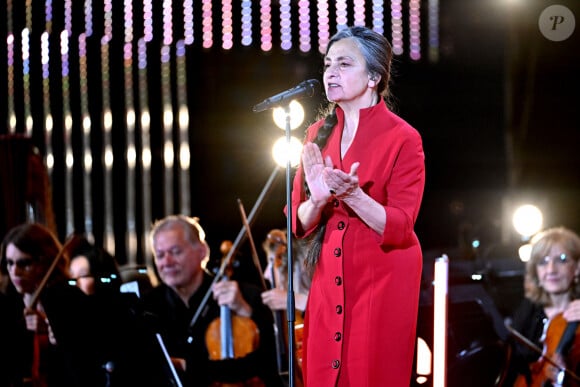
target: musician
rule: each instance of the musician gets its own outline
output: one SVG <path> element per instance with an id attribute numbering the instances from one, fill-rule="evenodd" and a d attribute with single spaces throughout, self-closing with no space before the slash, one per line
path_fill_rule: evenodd
<path id="1" fill-rule="evenodd" d="M 136 293 L 124 293 L 120 292 L 121 278 L 115 257 L 103 248 L 92 243 L 83 234 L 75 234 L 70 252 L 69 284 L 78 287 L 87 295 L 87 302 L 93 315 L 92 322 L 95 330 L 92 334 L 98 336 L 99 347 L 91 349 L 96 353 L 104 378 L 103 382 L 107 387 L 137 385 L 173 386 L 172 377 L 153 332 L 148 325 L 148 321 L 140 308 Z"/>
<path id="2" fill-rule="evenodd" d="M 541 338 L 544 331 L 551 319 L 560 314 L 568 321 L 580 321 L 580 284 L 579 280 L 580 272 L 580 237 L 573 231 L 563 227 L 549 229 L 539 234 L 533 238 L 531 255 L 526 265 L 525 286 L 525 298 L 521 304 L 514 313 L 512 327 L 533 343 L 539 348 L 544 347 Z M 523 375 L 528 385 L 533 377 L 530 370 L 530 365 L 539 359 L 540 354 L 514 338 L 511 342 L 512 348 L 512 355 L 505 386 L 511 386 L 519 375 Z M 559 361 L 563 359 L 553 359 Z"/>
<path id="3" fill-rule="evenodd" d="M 279 372 L 283 379 L 285 385 L 289 384 L 288 333 L 288 317 L 287 313 L 288 299 L 288 250 L 286 232 L 279 229 L 272 229 L 267 235 L 262 245 L 267 258 L 267 265 L 264 271 L 264 278 L 269 281 L 270 288 L 262 293 L 262 300 L 273 312 L 276 328 L 275 332 L 277 336 L 277 361 Z M 294 385 L 299 387 L 304 385 L 301 368 L 302 354 L 302 338 L 304 314 L 306 307 L 312 272 L 305 267 L 304 262 L 307 247 L 305 241 L 292 237 L 293 279 L 294 301 L 295 306 L 294 323 Z"/>
<path id="4" fill-rule="evenodd" d="M 83 345 L 91 349 L 91 337 L 84 332 L 90 319 L 82 293 L 79 289 L 69 286 L 66 281 L 68 277 L 67 269 L 68 259 L 67 254 L 60 254 L 62 246 L 51 230 L 41 224 L 33 223 L 25 223 L 11 229 L 4 238 L 2 245 L 1 268 L 3 273 L 8 275 L 9 280 L 5 289 L 5 308 L 2 312 L 2 318 L 9 322 L 10 330 L 0 332 L 3 341 L 8 344 L 8 348 L 2 347 L 2 351 L 11 350 L 12 363 L 0 364 L 0 373 L 5 375 L 9 385 L 18 386 L 27 383 L 32 383 L 36 386 L 96 386 L 98 368 L 94 359 L 89 351 L 82 351 Z M 42 283 L 57 256 L 59 260 L 42 288 Z M 82 352 L 83 356 L 71 356 Z"/>
<path id="5" fill-rule="evenodd" d="M 121 278 L 116 260 L 108 251 L 91 243 L 85 236 L 79 234 L 75 236 L 77 240 L 75 247 L 70 253 L 70 263 L 69 268 L 70 278 L 69 283 L 74 284 L 80 288 L 85 294 L 90 295 L 94 294 L 100 291 L 107 291 L 111 289 L 118 292 L 121 284 Z"/>
<path id="6" fill-rule="evenodd" d="M 276 372 L 275 355 L 273 336 L 273 319 L 269 310 L 261 301 L 259 288 L 229 280 L 215 282 L 211 288 L 212 276 L 202 268 L 202 262 L 210 256 L 210 249 L 205 240 L 205 233 L 197 219 L 179 215 L 172 215 L 155 222 L 151 232 L 151 241 L 155 259 L 155 265 L 162 283 L 143 297 L 143 306 L 156 322 L 166 347 L 180 373 L 184 385 L 207 386 L 223 383 L 244 382 L 255 382 L 255 385 L 280 386 L 281 380 Z M 209 325 L 219 316 L 220 306 L 226 306 L 230 308 L 233 315 L 251 319 L 259 329 L 259 344 L 255 350 L 240 358 L 220 360 L 211 360 L 205 338 Z M 199 317 L 193 322 L 194 317 L 199 310 Z M 206 295 L 208 300 L 203 304 Z"/>
<path id="7" fill-rule="evenodd" d="M 264 251 L 267 257 L 268 264 L 264 272 L 264 276 L 274 287 L 262 293 L 262 301 L 272 310 L 287 310 L 288 257 L 286 235 L 284 231 L 277 229 L 273 229 L 268 234 L 262 245 Z M 297 238 L 293 237 L 292 251 L 293 261 L 293 282 L 295 298 L 295 306 L 297 310 L 304 312 L 306 307 L 311 278 L 311 274 L 304 265 L 305 252 L 306 248 L 305 241 Z"/>

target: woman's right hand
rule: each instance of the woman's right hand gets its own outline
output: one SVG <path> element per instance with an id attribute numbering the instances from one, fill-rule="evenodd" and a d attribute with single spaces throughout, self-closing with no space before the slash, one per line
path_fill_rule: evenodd
<path id="1" fill-rule="evenodd" d="M 325 204 L 330 200 L 331 196 L 330 190 L 323 177 L 323 171 L 327 168 L 333 169 L 333 166 L 330 157 L 323 159 L 321 152 L 317 145 L 311 142 L 304 145 L 302 155 L 302 162 L 305 178 L 309 188 L 312 202 L 318 206 L 321 204 Z"/>
<path id="2" fill-rule="evenodd" d="M 276 288 L 264 292 L 260 295 L 264 304 L 268 306 L 272 310 L 287 310 L 287 291 L 283 289 Z"/>
<path id="3" fill-rule="evenodd" d="M 27 330 L 38 333 L 48 333 L 48 326 L 46 316 L 44 313 L 36 309 L 25 308 L 24 313 L 26 325 Z"/>

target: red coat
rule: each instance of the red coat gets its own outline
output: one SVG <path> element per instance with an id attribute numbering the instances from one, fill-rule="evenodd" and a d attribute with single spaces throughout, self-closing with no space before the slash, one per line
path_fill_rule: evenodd
<path id="1" fill-rule="evenodd" d="M 388 110 L 385 104 L 381 103 L 370 108 L 361 110 L 357 133 L 344 159 L 340 157 L 341 130 L 343 123 L 343 111 L 337 107 L 338 123 L 323 151 L 323 156 L 330 155 L 336 168 L 349 172 L 352 164 L 359 160 L 360 166 L 358 170 L 360 185 L 365 192 L 384 206 L 386 213 L 386 226 L 382 236 L 370 228 L 343 203 L 337 200 L 326 208 L 330 215 L 319 260 L 313 278 L 305 317 L 303 367 L 306 385 L 319 387 L 338 386 L 409 386 L 413 362 L 422 262 L 421 248 L 413 229 L 419 210 L 425 182 L 424 156 L 420 134 L 406 122 Z M 296 211 L 300 203 L 306 199 L 303 189 L 303 173 L 299 167 L 294 182 L 292 195 L 293 229 L 297 230 Z M 317 122 L 308 129 L 307 141 L 311 141 L 323 122 Z M 307 235 L 314 230 L 305 230 Z"/>

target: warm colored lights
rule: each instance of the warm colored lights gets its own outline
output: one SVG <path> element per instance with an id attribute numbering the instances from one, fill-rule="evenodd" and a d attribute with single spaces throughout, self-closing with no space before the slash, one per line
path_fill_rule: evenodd
<path id="1" fill-rule="evenodd" d="M 134 145 L 130 145 L 127 149 L 126 151 L 126 155 L 127 163 L 128 168 L 134 169 L 136 166 L 136 150 Z"/>
<path id="2" fill-rule="evenodd" d="M 153 13 L 152 0 L 143 0 L 143 38 L 145 42 L 150 42 L 153 38 Z"/>
<path id="3" fill-rule="evenodd" d="M 213 44 L 213 34 L 212 30 L 213 26 L 212 0 L 202 0 L 202 44 L 204 48 L 211 48 Z"/>
<path id="4" fill-rule="evenodd" d="M 528 239 L 542 229 L 543 221 L 543 215 L 539 208 L 530 204 L 526 204 L 519 207 L 515 210 L 512 218 L 512 222 L 515 229 L 524 239 Z"/>
<path id="5" fill-rule="evenodd" d="M 391 26 L 392 40 L 391 42 L 394 55 L 401 55 L 403 52 L 403 25 L 402 0 L 391 0 Z"/>
<path id="6" fill-rule="evenodd" d="M 382 0 L 372 0 L 372 26 L 373 30 L 379 33 L 384 34 L 384 5 Z"/>
<path id="7" fill-rule="evenodd" d="M 183 12 L 184 40 L 184 44 L 189 45 L 194 42 L 194 32 L 193 9 L 193 0 L 185 0 L 183 3 Z"/>
<path id="8" fill-rule="evenodd" d="M 343 29 L 347 27 L 348 19 L 348 15 L 347 4 L 346 0 L 337 0 L 336 3 L 336 29 L 339 30 Z"/>
<path id="9" fill-rule="evenodd" d="M 304 121 L 305 114 L 303 106 L 296 100 L 292 100 L 289 105 L 290 113 L 290 126 L 291 130 L 298 128 Z M 272 111 L 274 123 L 281 129 L 286 129 L 286 118 L 287 116 L 284 107 L 275 107 Z"/>
<path id="10" fill-rule="evenodd" d="M 443 255 L 435 260 L 434 275 L 434 302 L 433 306 L 434 311 L 433 320 L 433 387 L 446 387 L 446 367 L 447 345 L 447 306 L 448 284 L 448 271 L 449 261 L 447 256 Z"/>
<path id="11" fill-rule="evenodd" d="M 272 38 L 271 7 L 271 0 L 260 0 L 260 32 L 261 36 L 260 43 L 262 51 L 268 52 L 272 50 Z"/>
<path id="12" fill-rule="evenodd" d="M 428 54 L 430 62 L 438 62 L 439 58 L 439 0 L 428 0 L 428 40 L 429 50 Z"/>
<path id="13" fill-rule="evenodd" d="M 93 33 L 93 24 L 92 17 L 93 13 L 92 4 L 92 0 L 85 0 L 84 4 L 85 24 L 85 35 L 90 37 Z"/>
<path id="14" fill-rule="evenodd" d="M 410 0 L 409 5 L 409 32 L 410 36 L 409 41 L 409 50 L 411 59 L 415 60 L 419 60 L 421 57 L 421 50 L 420 21 L 421 23 L 420 14 L 420 0 Z"/>
<path id="15" fill-rule="evenodd" d="M 163 158 L 166 169 L 172 168 L 174 163 L 174 157 L 173 142 L 169 140 L 167 140 L 164 144 Z"/>
<path id="16" fill-rule="evenodd" d="M 104 164 L 107 170 L 108 169 L 112 169 L 114 158 L 113 153 L 112 146 L 108 145 L 104 147 Z"/>
<path id="17" fill-rule="evenodd" d="M 253 43 L 252 34 L 252 4 L 251 0 L 241 0 L 241 44 L 244 46 L 249 46 Z"/>
<path id="18" fill-rule="evenodd" d="M 226 50 L 230 50 L 233 46 L 233 25 L 232 0 L 222 0 L 222 48 Z"/>
<path id="19" fill-rule="evenodd" d="M 111 109 L 108 109 L 104 111 L 103 116 L 103 126 L 106 131 L 110 131 L 112 127 L 113 120 L 112 113 L 110 110 Z"/>
<path id="20" fill-rule="evenodd" d="M 311 49 L 311 43 L 310 30 L 311 26 L 310 19 L 310 1 L 306 0 L 298 0 L 299 38 L 299 48 L 301 52 L 309 52 Z"/>
<path id="21" fill-rule="evenodd" d="M 518 255 L 519 257 L 522 262 L 527 262 L 531 259 L 532 244 L 528 243 L 521 245 L 518 249 Z"/>
<path id="22" fill-rule="evenodd" d="M 128 168 L 126 178 L 127 228 L 135 227 L 134 211 L 141 214 L 141 230 L 147 230 L 151 222 L 150 206 L 152 149 L 150 143 L 151 126 L 162 131 L 165 198 L 165 210 L 188 212 L 191 131 L 198 130 L 188 112 L 198 101 L 187 99 L 191 88 L 192 61 L 201 60 L 191 45 L 195 44 L 209 50 L 235 50 L 236 46 L 255 47 L 262 52 L 289 51 L 311 54 L 313 50 L 324 54 L 332 32 L 350 24 L 370 26 L 380 34 L 393 25 L 392 33 L 394 52 L 400 54 L 409 47 L 409 56 L 416 61 L 421 57 L 420 0 L 385 2 L 381 0 L 219 0 L 160 0 L 154 7 L 153 0 L 118 0 L 41 1 L 25 0 L 15 8 L 15 0 L 7 0 L 6 5 L 6 72 L 6 124 L 8 133 L 40 131 L 44 139 L 45 160 L 51 177 L 55 165 L 64 163 L 69 173 L 79 162 L 83 165 L 85 231 L 90 232 L 92 212 L 90 177 L 94 162 L 105 166 L 103 186 L 104 200 L 103 222 L 105 246 L 114 254 L 113 186 L 113 159 L 117 158 L 115 168 Z M 429 0 L 429 59 L 438 46 L 438 0 Z M 77 194 L 77 182 L 70 188 L 73 173 L 65 176 L 67 185 L 64 204 L 67 208 L 67 230 L 72 220 L 72 193 Z M 301 127 L 305 113 L 300 104 L 294 101 L 290 105 L 290 127 Z M 125 154 L 112 146 L 113 140 L 125 128 Z M 273 109 L 276 123 L 285 129 L 287 116 L 283 108 Z M 150 107 L 149 84 L 162 99 Z M 82 140 L 82 153 L 72 152 L 73 138 Z M 90 140 L 95 137 L 102 140 L 102 149 L 96 150 Z M 179 176 L 173 176 L 172 166 L 179 162 Z M 38 74 L 38 85 L 32 84 L 31 74 Z M 172 191 L 177 185 L 180 190 L 178 201 Z M 58 155 L 53 154 L 52 143 L 58 143 Z M 89 80 L 89 70 L 97 72 L 96 77 Z M 57 137 L 53 137 L 53 125 L 58 125 Z M 99 107 L 94 111 L 88 109 L 94 103 Z M 43 103 L 40 108 L 32 105 L 37 101 Z M 121 98 L 123 106 L 114 106 Z M 130 208 L 138 202 L 142 208 Z M 13 21 L 15 15 L 23 20 Z"/>
<path id="23" fill-rule="evenodd" d="M 150 148 L 144 148 L 142 152 L 142 161 L 144 169 L 149 170 L 151 166 L 151 161 L 152 159 L 151 152 Z"/>
<path id="24" fill-rule="evenodd" d="M 179 156 L 180 164 L 180 168 L 183 170 L 188 170 L 190 166 L 190 152 L 188 143 L 184 143 L 180 144 Z"/>
<path id="25" fill-rule="evenodd" d="M 287 51 L 292 48 L 292 31 L 291 24 L 292 26 L 291 11 L 291 5 L 290 0 L 280 0 L 280 34 L 281 46 L 282 50 Z"/>
<path id="26" fill-rule="evenodd" d="M 359 26 L 363 26 L 366 24 L 365 21 L 365 1 L 363 0 L 355 0 L 354 3 L 353 8 L 353 12 L 354 20 L 353 24 Z"/>
<path id="27" fill-rule="evenodd" d="M 272 150 L 272 155 L 274 160 L 278 165 L 286 167 L 289 159 L 291 167 L 296 167 L 300 163 L 300 159 L 302 148 L 302 142 L 295 137 L 291 137 L 290 142 L 288 144 L 286 137 L 280 137 L 274 144 Z"/>
<path id="28" fill-rule="evenodd" d="M 416 359 L 416 373 L 417 375 L 416 380 L 417 384 L 423 384 L 427 382 L 429 377 L 432 372 L 432 354 L 431 350 L 426 342 L 423 338 L 419 337 L 417 338 Z"/>
<path id="29" fill-rule="evenodd" d="M 163 0 L 163 45 L 171 45 L 173 41 L 173 36 L 172 31 L 173 33 L 172 10 L 172 0 Z"/>
<path id="30" fill-rule="evenodd" d="M 318 49 L 320 53 L 325 53 L 328 42 L 330 38 L 330 29 L 329 25 L 330 21 L 329 16 L 329 11 L 328 0 L 318 0 L 317 15 L 318 37 Z"/>

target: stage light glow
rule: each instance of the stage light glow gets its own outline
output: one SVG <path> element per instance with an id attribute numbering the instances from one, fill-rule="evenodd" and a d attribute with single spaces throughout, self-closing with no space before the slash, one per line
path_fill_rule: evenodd
<path id="1" fill-rule="evenodd" d="M 518 248 L 518 253 L 519 259 L 523 262 L 527 262 L 531 259 L 532 244 L 526 243 Z"/>
<path id="2" fill-rule="evenodd" d="M 232 0 L 222 0 L 222 48 L 225 50 L 230 50 L 233 46 L 233 17 Z"/>
<path id="3" fill-rule="evenodd" d="M 241 5 L 242 8 L 241 13 L 241 44 L 244 46 L 249 46 L 253 43 L 252 36 L 252 9 L 250 0 L 242 0 Z"/>
<path id="4" fill-rule="evenodd" d="M 372 26 L 373 30 L 379 33 L 384 34 L 384 8 L 382 0 L 373 0 L 372 11 Z"/>
<path id="5" fill-rule="evenodd" d="M 188 170 L 190 166 L 190 151 L 188 143 L 185 142 L 180 144 L 179 156 L 180 162 L 180 168 L 183 170 Z"/>
<path id="6" fill-rule="evenodd" d="M 337 30 L 341 30 L 347 27 L 348 19 L 348 13 L 347 4 L 345 0 L 337 0 L 336 3 L 336 28 Z"/>
<path id="7" fill-rule="evenodd" d="M 130 145 L 127 149 L 126 153 L 127 165 L 130 168 L 135 168 L 136 164 L 136 150 L 134 145 Z"/>
<path id="8" fill-rule="evenodd" d="M 543 216 L 541 210 L 533 204 L 526 204 L 519 207 L 515 210 L 512 218 L 512 222 L 515 229 L 524 239 L 527 239 L 541 230 L 543 222 Z"/>
<path id="9" fill-rule="evenodd" d="M 327 0 L 318 0 L 317 14 L 318 34 L 318 49 L 321 54 L 325 53 L 328 42 L 330 38 L 330 31 L 329 6 Z"/>
<path id="10" fill-rule="evenodd" d="M 166 169 L 172 168 L 174 163 L 174 158 L 173 143 L 170 141 L 166 141 L 164 144 L 164 162 Z"/>
<path id="11" fill-rule="evenodd" d="M 439 0 L 429 0 L 428 5 L 428 25 L 429 33 L 428 31 L 429 39 L 429 60 L 434 63 L 438 62 L 439 58 Z"/>
<path id="12" fill-rule="evenodd" d="M 365 2 L 362 0 L 355 0 L 354 3 L 354 20 L 353 24 L 357 26 L 363 26 L 366 24 L 365 21 Z"/>
<path id="13" fill-rule="evenodd" d="M 310 2 L 307 0 L 298 0 L 299 26 L 299 48 L 301 52 L 308 52 L 311 50 L 310 27 Z"/>
<path id="14" fill-rule="evenodd" d="M 401 55 L 403 52 L 403 26 L 402 15 L 403 17 L 401 0 L 393 0 L 391 3 L 392 42 L 393 53 L 396 55 Z"/>
<path id="15" fill-rule="evenodd" d="M 420 14 L 420 0 L 410 0 L 409 7 L 410 7 L 409 16 L 409 29 L 410 37 L 409 47 L 410 55 L 411 59 L 416 61 L 421 58 L 421 49 L 420 26 L 421 21 Z"/>
<path id="16" fill-rule="evenodd" d="M 260 0 L 260 20 L 261 42 L 261 50 L 267 52 L 272 50 L 272 32 L 271 13 L 272 9 L 270 0 Z"/>
<path id="17" fill-rule="evenodd" d="M 433 328 L 433 387 L 446 387 L 446 382 L 447 330 L 447 308 L 448 286 L 448 271 L 449 261 L 447 255 L 443 255 L 435 260 L 434 273 L 434 305 Z"/>
<path id="18" fill-rule="evenodd" d="M 423 338 L 419 337 L 417 339 L 416 373 L 417 375 L 416 382 L 419 384 L 424 384 L 428 380 L 427 376 L 430 376 L 432 372 L 432 354 L 431 350 L 426 342 Z"/>
<path id="19" fill-rule="evenodd" d="M 212 2 L 209 0 L 203 0 L 202 5 L 202 46 L 205 48 L 211 48 L 213 44 L 213 40 L 212 25 L 213 21 Z"/>
<path id="20" fill-rule="evenodd" d="M 272 150 L 272 155 L 275 162 L 282 167 L 286 167 L 289 159 L 292 167 L 296 167 L 300 163 L 300 159 L 302 150 L 302 142 L 295 137 L 291 137 L 289 145 L 288 143 L 285 136 L 278 139 L 274 144 Z"/>
<path id="21" fill-rule="evenodd" d="M 303 106 L 296 100 L 292 100 L 289 105 L 290 113 L 290 124 L 291 130 L 298 128 L 304 121 L 305 114 Z M 286 127 L 286 113 L 284 107 L 277 107 L 273 109 L 273 119 L 276 125 L 284 131 Z"/>

